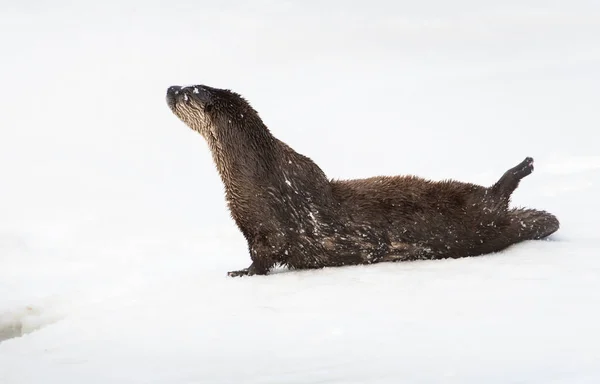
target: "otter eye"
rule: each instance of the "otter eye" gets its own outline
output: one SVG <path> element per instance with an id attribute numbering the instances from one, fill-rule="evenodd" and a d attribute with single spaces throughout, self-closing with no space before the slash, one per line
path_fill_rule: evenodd
<path id="1" fill-rule="evenodd" d="M 204 108 L 205 111 L 207 112 L 211 112 L 212 108 L 213 110 L 213 105 L 211 104 L 206 104 Z"/>

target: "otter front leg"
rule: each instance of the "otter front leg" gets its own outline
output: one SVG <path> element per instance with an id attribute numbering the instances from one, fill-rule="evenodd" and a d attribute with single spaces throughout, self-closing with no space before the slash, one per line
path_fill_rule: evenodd
<path id="1" fill-rule="evenodd" d="M 268 272 L 260 273 L 264 271 L 258 271 L 254 264 L 253 262 L 249 267 L 241 270 L 227 272 L 228 276 L 233 277 L 250 276 L 260 274 L 265 274 Z"/>
<path id="2" fill-rule="evenodd" d="M 249 267 L 241 270 L 228 272 L 228 276 L 233 277 L 259 275 L 266 275 L 275 264 L 277 259 L 281 245 L 277 242 L 269 241 L 269 239 L 263 236 L 255 238 L 249 245 L 250 256 L 253 262 Z"/>

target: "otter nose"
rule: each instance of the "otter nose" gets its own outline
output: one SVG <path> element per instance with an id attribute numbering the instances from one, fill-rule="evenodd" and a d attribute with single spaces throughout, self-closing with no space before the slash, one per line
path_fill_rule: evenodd
<path id="1" fill-rule="evenodd" d="M 167 91 L 167 95 L 169 95 L 171 96 L 179 94 L 180 91 L 182 87 L 178 86 L 170 86 Z"/>

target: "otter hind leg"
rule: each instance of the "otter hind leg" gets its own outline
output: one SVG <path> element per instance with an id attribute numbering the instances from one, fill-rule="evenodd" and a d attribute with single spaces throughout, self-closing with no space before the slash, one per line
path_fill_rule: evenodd
<path id="1" fill-rule="evenodd" d="M 542 239 L 552 234 L 558 230 L 560 225 L 559 220 L 553 215 L 547 212 L 533 209 L 525 209 L 517 208 L 509 211 L 508 214 L 510 218 L 510 229 L 519 240 L 537 240 Z"/>
<path id="2" fill-rule="evenodd" d="M 509 199 L 511 195 L 516 189 L 523 178 L 531 174 L 534 169 L 533 162 L 533 158 L 527 157 L 520 163 L 514 167 L 506 171 L 503 175 L 490 189 L 494 197 L 500 198 L 505 200 Z"/>

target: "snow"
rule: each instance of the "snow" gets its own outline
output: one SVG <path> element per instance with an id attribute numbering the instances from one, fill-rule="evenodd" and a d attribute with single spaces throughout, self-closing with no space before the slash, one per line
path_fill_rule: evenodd
<path id="1" fill-rule="evenodd" d="M 0 382 L 4 384 L 52 382 L 119 383 L 596 383 L 600 381 L 600 226 L 596 217 L 600 209 L 600 168 L 597 102 L 600 98 L 600 7 L 596 1 L 547 2 L 534 0 L 494 2 L 453 1 L 289 2 L 166 2 L 134 0 L 71 4 L 61 0 L 48 4 L 41 2 L 5 4 L 0 15 L 0 36 L 3 53 L 0 75 L 0 180 Z M 295 272 L 280 271 L 268 277 L 228 278 L 225 272 L 249 266 L 248 248 L 227 213 L 221 183 L 204 140 L 173 116 L 164 99 L 168 85 L 201 84 L 232 89 L 247 97 L 276 136 L 317 162 L 330 177 L 343 178 L 412 173 L 435 179 L 454 178 L 488 185 L 528 155 L 535 159 L 536 168 L 514 194 L 514 204 L 553 211 L 561 221 L 561 228 L 549 241 L 527 242 L 494 255 L 465 259 L 376 265 Z"/>

